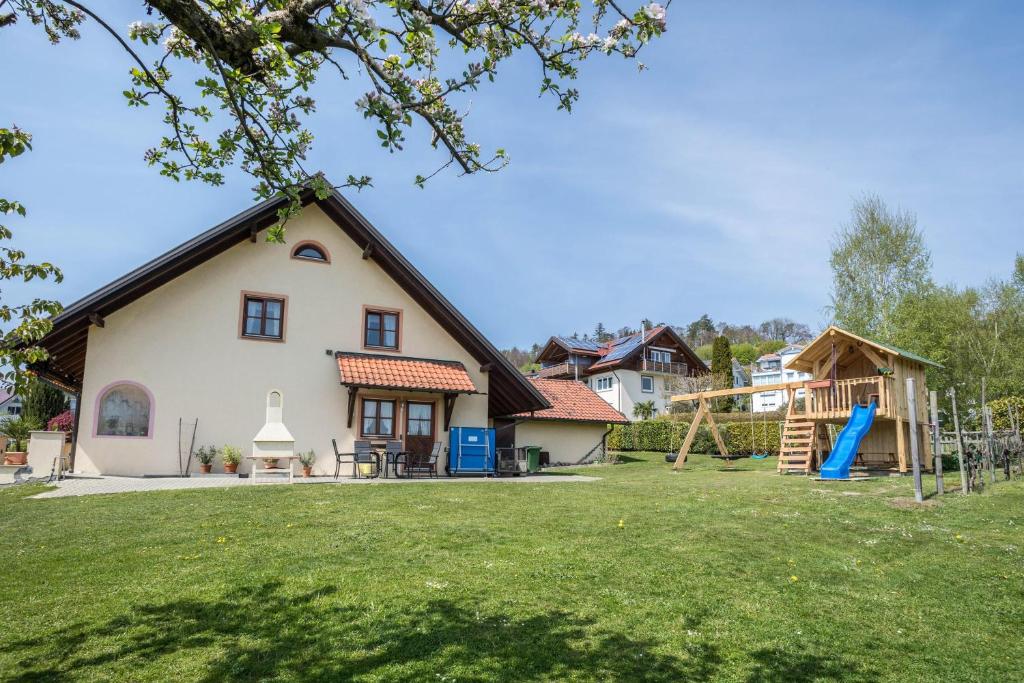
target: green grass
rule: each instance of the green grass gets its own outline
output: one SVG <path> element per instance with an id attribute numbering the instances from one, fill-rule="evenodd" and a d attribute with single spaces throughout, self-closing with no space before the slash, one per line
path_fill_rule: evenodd
<path id="1" fill-rule="evenodd" d="M 0 491 L 0 577 L 0 678 L 10 680 L 510 680 L 813 681 L 1020 680 L 1024 615 L 1024 484 L 1006 482 L 968 499 L 952 494 L 919 508 L 907 502 L 912 493 L 908 478 L 833 485 L 773 474 L 773 459 L 721 472 L 719 462 L 697 455 L 686 472 L 672 474 L 656 454 L 630 456 L 624 464 L 586 469 L 601 482 L 532 485 L 272 486 L 43 500 L 26 499 L 40 487 Z"/>

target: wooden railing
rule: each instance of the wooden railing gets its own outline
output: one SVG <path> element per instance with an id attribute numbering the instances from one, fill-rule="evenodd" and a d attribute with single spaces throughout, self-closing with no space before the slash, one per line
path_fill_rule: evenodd
<path id="1" fill-rule="evenodd" d="M 536 372 L 536 376 L 540 378 L 561 377 L 568 376 L 575 377 L 577 364 L 566 362 L 542 368 Z M 581 373 L 587 366 L 580 364 L 578 366 Z"/>
<path id="2" fill-rule="evenodd" d="M 812 381 L 805 383 L 805 395 L 804 416 L 813 419 L 848 419 L 854 406 L 874 399 L 877 404 L 876 417 L 891 417 L 895 415 L 895 405 L 894 380 L 890 375 L 819 382 Z"/>
<path id="3" fill-rule="evenodd" d="M 652 372 L 679 375 L 688 375 L 688 367 L 686 363 L 678 362 L 657 361 L 644 356 L 641 369 L 645 372 Z"/>

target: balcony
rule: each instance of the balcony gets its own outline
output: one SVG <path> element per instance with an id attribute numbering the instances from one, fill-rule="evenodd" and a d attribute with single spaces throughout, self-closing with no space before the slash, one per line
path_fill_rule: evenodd
<path id="1" fill-rule="evenodd" d="M 686 376 L 688 374 L 688 366 L 686 363 L 655 360 L 649 358 L 645 356 L 642 361 L 641 367 L 641 371 L 651 373 L 655 373 Z"/>
<path id="2" fill-rule="evenodd" d="M 854 405 L 874 399 L 877 405 L 876 417 L 888 418 L 896 416 L 895 397 L 895 379 L 889 375 L 870 377 L 835 380 L 811 381 L 805 383 L 806 392 L 804 410 L 793 410 L 794 416 L 801 416 L 809 419 L 844 420 L 849 418 Z"/>
<path id="3" fill-rule="evenodd" d="M 535 376 L 539 378 L 575 378 L 577 374 L 577 367 L 581 376 L 587 366 L 580 364 L 568 362 L 558 364 L 543 368 L 536 372 Z"/>

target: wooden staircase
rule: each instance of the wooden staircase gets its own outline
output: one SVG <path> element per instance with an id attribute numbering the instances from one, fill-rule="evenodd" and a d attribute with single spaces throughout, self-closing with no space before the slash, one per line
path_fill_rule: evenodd
<path id="1" fill-rule="evenodd" d="M 817 423 L 812 420 L 806 420 L 794 415 L 787 415 L 783 433 L 778 461 L 778 472 L 783 473 L 798 473 L 809 474 L 814 466 L 816 431 Z"/>

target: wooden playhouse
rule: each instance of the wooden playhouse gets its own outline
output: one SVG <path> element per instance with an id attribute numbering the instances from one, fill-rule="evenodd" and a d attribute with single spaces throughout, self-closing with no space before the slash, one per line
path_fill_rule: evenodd
<path id="1" fill-rule="evenodd" d="M 832 450 L 832 439 L 850 419 L 855 406 L 875 405 L 873 421 L 857 447 L 853 467 L 907 473 L 911 468 L 910 443 L 910 420 L 905 379 L 913 377 L 915 382 L 917 421 L 922 467 L 932 469 L 932 450 L 929 436 L 928 397 L 925 374 L 926 366 L 939 366 L 934 362 L 893 346 L 864 338 L 831 325 L 786 364 L 786 368 L 809 374 L 811 379 L 773 384 L 713 390 L 673 396 L 672 401 L 698 401 L 698 408 L 675 462 L 675 470 L 683 467 L 700 423 L 706 419 L 723 458 L 730 458 L 713 417 L 708 400 L 717 397 L 744 395 L 781 390 L 787 393 L 787 409 L 777 464 L 779 472 L 809 473 L 819 469 Z"/>
<path id="2" fill-rule="evenodd" d="M 864 338 L 831 325 L 786 364 L 786 368 L 811 374 L 813 379 L 804 382 L 802 387 L 789 387 L 788 406 L 778 465 L 779 472 L 809 472 L 818 468 L 831 450 L 830 425 L 845 426 L 855 405 L 875 401 L 877 407 L 872 426 L 861 442 L 854 465 L 872 469 L 907 473 L 911 470 L 909 413 L 905 379 L 912 376 L 915 381 L 917 420 L 922 467 L 932 469 L 932 455 L 928 411 L 929 402 L 925 374 L 926 365 L 938 367 L 937 363 L 890 345 Z M 802 406 L 796 399 L 803 397 Z"/>

